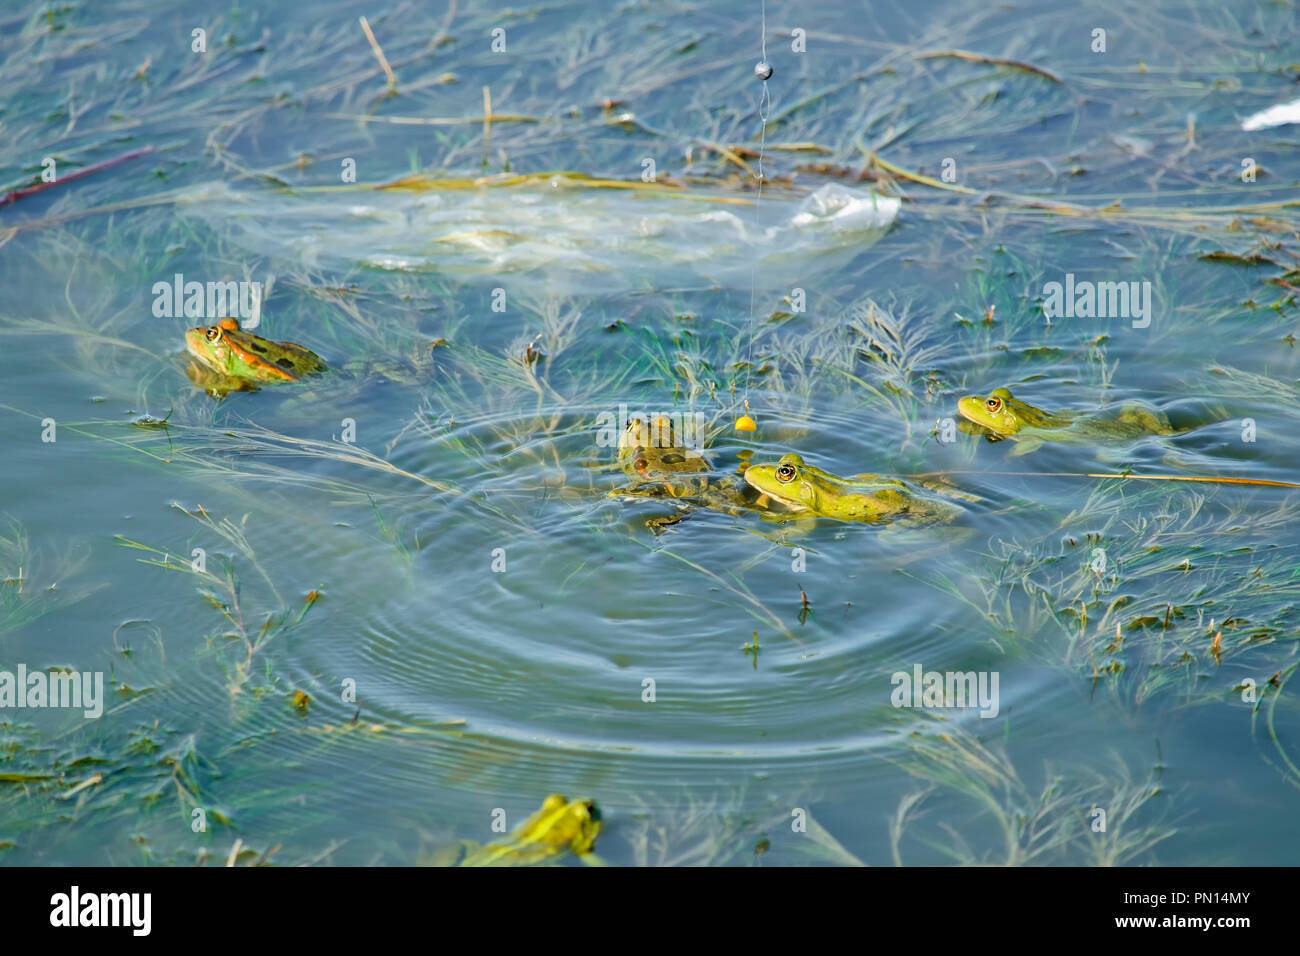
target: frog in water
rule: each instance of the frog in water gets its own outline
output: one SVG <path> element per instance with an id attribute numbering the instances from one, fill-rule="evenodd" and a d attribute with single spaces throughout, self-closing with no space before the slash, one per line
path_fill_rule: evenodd
<path id="1" fill-rule="evenodd" d="M 666 497 L 687 501 L 710 509 L 736 514 L 751 506 L 757 497 L 738 479 L 711 477 L 712 466 L 702 452 L 684 446 L 679 439 L 668 416 L 656 416 L 652 425 L 637 418 L 630 419 L 620 439 L 617 464 L 634 484 L 609 492 L 611 497 Z M 683 507 L 675 516 L 648 519 L 646 525 L 659 535 L 666 526 L 679 522 L 688 512 Z"/>
<path id="2" fill-rule="evenodd" d="M 753 465 L 744 473 L 745 480 L 759 492 L 783 504 L 799 516 L 814 515 L 848 521 L 883 523 L 903 518 L 915 523 L 947 521 L 956 517 L 961 508 L 921 490 L 920 482 L 915 486 L 903 480 L 879 475 L 865 474 L 846 479 L 806 464 L 799 454 L 786 454 L 777 464 Z"/>
<path id="3" fill-rule="evenodd" d="M 1134 439 L 1149 435 L 1171 435 L 1177 433 L 1165 415 L 1158 410 L 1137 404 L 1125 405 L 1115 417 L 1081 416 L 1066 413 L 1052 414 L 1013 397 L 1007 388 L 998 388 L 986 396 L 968 396 L 958 400 L 958 411 L 962 417 L 980 428 L 991 442 L 1013 437 L 1018 443 L 1013 456 L 1023 455 L 1038 448 L 1045 441 Z"/>
<path id="4" fill-rule="evenodd" d="M 195 360 L 187 369 L 187 374 L 195 385 L 206 390 L 215 397 L 220 397 L 231 391 L 256 391 L 262 385 L 299 381 L 306 376 L 327 370 L 326 365 L 315 353 L 293 342 L 276 342 L 242 330 L 235 318 L 223 318 L 215 325 L 189 329 L 186 333 L 186 347 Z"/>
<path id="5" fill-rule="evenodd" d="M 601 861 L 592 851 L 602 826 L 600 812 L 591 799 L 569 800 L 561 794 L 552 794 L 546 798 L 541 808 L 504 839 L 487 845 L 479 845 L 469 841 L 463 841 L 435 853 L 432 860 L 433 865 L 454 866 L 524 866 L 551 863 L 570 850 L 588 865 L 601 865 Z"/>

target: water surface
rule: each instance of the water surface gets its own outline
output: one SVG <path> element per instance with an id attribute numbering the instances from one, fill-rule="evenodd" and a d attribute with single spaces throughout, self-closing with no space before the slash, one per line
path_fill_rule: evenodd
<path id="1" fill-rule="evenodd" d="M 1084 3 L 995 11 L 973 3 L 768 5 L 769 106 L 751 70 L 762 40 L 755 4 L 722 2 L 667 9 L 558 3 L 506 14 L 485 3 L 366 13 L 399 81 L 393 97 L 348 3 L 214 14 L 186 4 L 164 14 L 124 2 L 17 9 L 1 19 L 5 190 L 31 185 L 48 155 L 69 172 L 149 145 L 152 153 L 0 208 L 1 349 L 0 666 L 103 671 L 110 700 L 96 721 L 69 710 L 0 710 L 0 860 L 18 864 L 223 862 L 239 839 L 242 863 L 415 864 L 454 839 L 490 840 L 495 807 L 517 824 L 551 792 L 594 797 L 607 820 L 597 851 L 611 863 L 1292 863 L 1295 857 L 1297 578 L 1297 493 L 1258 485 L 1105 481 L 1081 472 L 1295 480 L 1300 430 L 1295 343 L 1295 126 L 1242 132 L 1243 117 L 1294 96 L 1294 15 L 1282 6 L 1158 3 L 1124 14 Z M 792 451 L 835 473 L 948 474 L 964 513 L 949 527 L 792 524 L 699 509 L 658 536 L 644 525 L 677 505 L 608 496 L 624 483 L 596 422 L 620 409 L 701 413 L 719 473 Z M 258 333 L 309 345 L 332 366 L 323 381 L 214 400 L 186 381 L 183 330 L 210 320 L 156 316 L 154 284 L 175 276 L 269 282 Z M 1126 442 L 1051 442 L 1030 454 L 954 430 L 957 398 L 1004 385 L 1045 409 L 1105 415 L 1137 401 L 1166 412 L 1181 433 Z M 894 675 L 916 669 L 998 675 L 998 712 L 894 707 Z M 1151 283 L 1152 317 L 1045 318 L 1045 284 L 1076 280 Z M 810 195 L 827 184 L 903 203 L 869 231 L 795 224 Z M 767 116 L 762 201 L 755 187 L 760 110 Z M 960 49 L 1014 64 L 918 56 Z M 732 429 L 747 400 L 758 431 Z M 373 190 L 418 173 L 424 188 Z M 196 26 L 207 27 L 209 53 L 189 49 Z"/>

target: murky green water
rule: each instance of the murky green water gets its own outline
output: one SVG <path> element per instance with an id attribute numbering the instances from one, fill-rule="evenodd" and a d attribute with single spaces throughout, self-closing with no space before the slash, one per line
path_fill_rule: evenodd
<path id="1" fill-rule="evenodd" d="M 31 186 L 48 156 L 62 175 L 146 146 L 152 153 L 0 207 L 0 406 L 0 669 L 101 671 L 107 699 L 97 720 L 70 709 L 0 708 L 0 861 L 19 864 L 225 862 L 238 842 L 239 861 L 413 864 L 456 839 L 491 840 L 498 807 L 513 828 L 551 792 L 594 797 L 606 821 L 596 849 L 610 863 L 1294 863 L 1300 756 L 1295 695 L 1300 497 L 1285 487 L 1083 478 L 1113 472 L 1297 481 L 1300 423 L 1294 287 L 1297 283 L 1296 126 L 1242 132 L 1245 116 L 1295 97 L 1295 12 L 1281 5 L 1160 3 L 1126 11 L 1059 3 L 1030 14 L 969 3 L 768 5 L 767 186 L 755 205 L 761 35 L 758 3 L 605 7 L 561 2 L 503 14 L 482 3 L 366 15 L 398 80 L 393 97 L 350 5 L 161 12 L 130 2 L 18 8 L 0 17 L 4 191 Z M 657 536 L 644 521 L 677 513 L 676 503 L 608 496 L 624 483 L 597 422 L 638 412 L 701 413 L 719 472 L 793 451 L 832 473 L 948 474 L 963 514 L 944 527 L 787 522 L 699 509 Z M 332 370 L 314 382 L 213 399 L 186 380 L 183 330 L 213 320 L 155 314 L 156 284 L 184 280 L 269 282 L 257 333 L 317 350 Z M 957 398 L 1004 385 L 1044 409 L 1106 415 L 1139 401 L 1165 412 L 1179 433 L 1130 441 L 1049 442 L 1032 452 L 955 430 Z M 917 670 L 997 676 L 995 708 L 897 708 L 894 676 Z M 1044 319 L 1049 282 L 1138 282 L 1149 313 Z M 854 192 L 874 221 L 807 223 L 809 196 L 829 183 Z M 411 174 L 496 180 L 476 186 L 373 190 Z M 1042 69 L 933 56 L 958 49 Z M 758 432 L 731 429 L 747 398 Z"/>

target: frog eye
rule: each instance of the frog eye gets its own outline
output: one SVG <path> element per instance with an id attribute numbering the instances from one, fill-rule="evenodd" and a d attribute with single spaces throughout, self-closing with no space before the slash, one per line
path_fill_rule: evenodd
<path id="1" fill-rule="evenodd" d="M 1002 407 L 1002 399 L 995 397 L 991 397 L 986 400 L 986 408 L 991 413 L 996 413 L 1000 411 Z"/>
<path id="2" fill-rule="evenodd" d="M 221 337 L 222 333 L 220 326 L 212 326 L 207 329 L 205 333 L 205 338 L 210 342 L 215 342 Z"/>
<path id="3" fill-rule="evenodd" d="M 777 479 L 784 483 L 788 482 L 794 479 L 796 475 L 796 469 L 791 464 L 783 464 L 778 467 L 776 474 Z"/>

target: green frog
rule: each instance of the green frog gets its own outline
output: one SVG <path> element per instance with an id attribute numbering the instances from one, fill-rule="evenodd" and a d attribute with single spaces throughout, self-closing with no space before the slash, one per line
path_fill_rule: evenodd
<path id="1" fill-rule="evenodd" d="M 736 515 L 752 506 L 757 496 L 735 477 L 719 478 L 713 473 L 712 465 L 701 451 L 688 448 L 681 443 L 668 416 L 657 416 L 653 427 L 639 418 L 631 418 L 619 440 L 618 465 L 633 484 L 610 492 L 611 497 L 667 497 Z M 683 506 L 674 516 L 648 519 L 645 524 L 658 534 L 666 527 L 682 520 L 690 512 Z"/>
<path id="2" fill-rule="evenodd" d="M 965 420 L 979 427 L 991 442 L 1013 437 L 1018 442 L 1012 456 L 1024 455 L 1041 446 L 1044 441 L 1130 440 L 1149 435 L 1171 435 L 1177 433 L 1165 415 L 1157 409 L 1137 404 L 1126 405 L 1113 417 L 1075 415 L 1068 413 L 1053 414 L 1014 398 L 1007 388 L 998 388 L 986 396 L 968 396 L 958 400 L 958 412 Z"/>
<path id="3" fill-rule="evenodd" d="M 799 517 L 817 516 L 872 523 L 885 523 L 904 518 L 910 523 L 927 523 L 953 520 L 961 511 L 959 507 L 923 490 L 920 481 L 915 485 L 901 479 L 871 474 L 843 478 L 804 463 L 800 454 L 784 455 L 777 464 L 754 464 L 744 473 L 745 480 L 760 493 L 783 504 Z"/>
<path id="4" fill-rule="evenodd" d="M 546 798 L 541 808 L 504 839 L 487 845 L 480 845 L 470 841 L 463 841 L 434 853 L 432 865 L 469 867 L 486 866 L 525 866 L 552 863 L 567 851 L 571 851 L 589 865 L 601 865 L 602 861 L 592 851 L 602 826 L 600 812 L 591 799 L 569 800 L 561 794 L 552 794 Z"/>
<path id="5" fill-rule="evenodd" d="M 218 397 L 232 391 L 256 391 L 262 385 L 296 382 L 307 376 L 327 370 L 324 361 L 309 349 L 292 342 L 276 342 L 242 330 L 235 318 L 223 318 L 215 325 L 189 329 L 186 333 L 186 347 L 195 360 L 187 369 L 187 374 L 195 385 Z"/>

